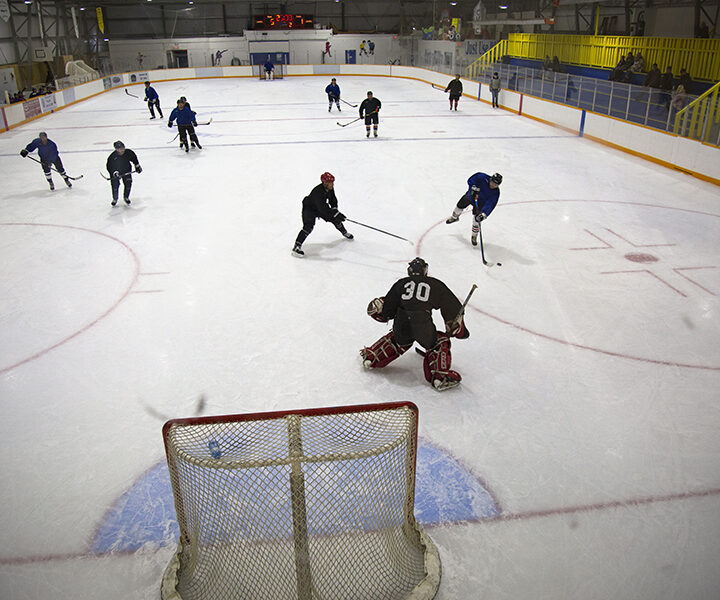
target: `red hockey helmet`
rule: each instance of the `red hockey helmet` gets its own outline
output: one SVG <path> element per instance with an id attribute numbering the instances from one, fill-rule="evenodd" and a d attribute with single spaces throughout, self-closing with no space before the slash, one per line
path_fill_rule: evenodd
<path id="1" fill-rule="evenodd" d="M 335 178 L 332 174 L 328 172 L 324 172 L 320 177 L 322 183 L 330 183 L 334 182 Z"/>

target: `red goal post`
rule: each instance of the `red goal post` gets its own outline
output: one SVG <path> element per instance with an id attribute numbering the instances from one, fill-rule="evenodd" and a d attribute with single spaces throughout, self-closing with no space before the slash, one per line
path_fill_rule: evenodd
<path id="1" fill-rule="evenodd" d="M 375 600 L 431 600 L 438 590 L 441 574 L 440 556 L 432 541 L 414 518 L 414 502 L 417 444 L 418 408 L 411 402 L 389 403 L 169 420 L 162 428 L 180 532 L 179 547 L 162 580 L 163 600 L 194 600 L 256 598 L 279 600 L 333 600 L 339 598 Z"/>

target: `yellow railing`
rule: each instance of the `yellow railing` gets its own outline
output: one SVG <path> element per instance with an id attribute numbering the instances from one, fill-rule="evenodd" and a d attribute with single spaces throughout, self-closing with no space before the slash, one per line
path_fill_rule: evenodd
<path id="1" fill-rule="evenodd" d="M 513 57 L 537 60 L 543 60 L 547 54 L 551 59 L 556 55 L 561 63 L 609 69 L 615 67 L 621 57 L 631 51 L 635 54 L 640 51 L 645 59 L 646 71 L 656 62 L 662 72 L 669 66 L 677 77 L 681 68 L 685 68 L 693 79 L 708 81 L 720 81 L 720 39 L 667 38 L 630 36 L 606 36 L 516 33 L 509 35 L 506 54 Z"/>
<path id="2" fill-rule="evenodd" d="M 482 68 L 486 66 L 500 61 L 502 57 L 508 53 L 508 40 L 502 40 L 495 45 L 482 55 L 475 61 L 466 68 L 466 75 L 469 79 L 478 80 Z"/>
<path id="3" fill-rule="evenodd" d="M 717 127 L 720 122 L 720 82 L 677 113 L 674 123 L 674 132 L 684 136 L 708 142 L 712 131 L 717 131 Z"/>

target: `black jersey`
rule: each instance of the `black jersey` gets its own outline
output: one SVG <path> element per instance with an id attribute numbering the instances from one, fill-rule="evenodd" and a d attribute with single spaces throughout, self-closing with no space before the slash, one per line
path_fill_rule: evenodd
<path id="1" fill-rule="evenodd" d="M 333 189 L 327 191 L 322 183 L 314 188 L 303 200 L 303 209 L 310 211 L 326 221 L 332 221 L 338 213 L 337 207 L 338 202 Z"/>
<path id="2" fill-rule="evenodd" d="M 382 315 L 389 319 L 394 319 L 399 309 L 408 312 L 416 312 L 421 311 L 429 313 L 434 309 L 439 309 L 445 321 L 455 320 L 461 309 L 461 303 L 451 290 L 441 281 L 430 276 L 413 275 L 401 279 L 394 284 L 386 295 Z"/>
<path id="3" fill-rule="evenodd" d="M 112 176 L 114 172 L 118 172 L 122 175 L 130 172 L 132 169 L 131 163 L 135 165 L 136 167 L 140 165 L 137 157 L 133 150 L 126 148 L 122 156 L 116 151 L 110 154 L 107 160 L 106 166 L 108 173 Z"/>
<path id="4" fill-rule="evenodd" d="M 372 113 L 375 113 L 381 109 L 381 103 L 379 99 L 375 97 L 370 98 L 366 98 L 360 105 L 359 109 L 359 113 L 360 117 L 366 116 Z"/>
<path id="5" fill-rule="evenodd" d="M 460 79 L 454 79 L 450 81 L 445 90 L 445 92 L 450 92 L 450 95 L 455 95 L 460 96 L 463 91 L 463 85 Z"/>

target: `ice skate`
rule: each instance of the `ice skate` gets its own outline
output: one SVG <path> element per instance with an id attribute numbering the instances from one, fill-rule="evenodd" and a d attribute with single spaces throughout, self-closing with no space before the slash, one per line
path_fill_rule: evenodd
<path id="1" fill-rule="evenodd" d="M 302 250 L 300 245 L 296 244 L 293 248 L 292 250 L 292 254 L 297 257 L 301 258 L 304 257 L 304 251 Z"/>
<path id="2" fill-rule="evenodd" d="M 446 224 L 451 224 L 456 222 L 459 221 L 459 217 L 454 215 L 451 216 L 451 217 L 446 220 Z"/>
<path id="3" fill-rule="evenodd" d="M 130 205 L 131 204 L 131 200 L 130 199 L 126 197 L 125 199 L 124 197 L 124 201 L 126 205 Z"/>
<path id="4" fill-rule="evenodd" d="M 343 231 L 342 234 L 345 238 L 349 240 L 353 240 L 354 238 L 353 234 L 350 233 L 346 231 Z"/>
<path id="5" fill-rule="evenodd" d="M 478 242 L 478 236 L 473 234 L 471 237 L 471 242 L 473 246 L 477 246 Z"/>
<path id="6" fill-rule="evenodd" d="M 460 381 L 448 377 L 444 377 L 441 379 L 435 379 L 433 382 L 433 387 L 438 391 L 444 391 L 455 387 L 459 385 Z"/>
<path id="7" fill-rule="evenodd" d="M 118 200 L 117 199 L 113 199 L 111 202 L 111 206 L 116 206 Z"/>
<path id="8" fill-rule="evenodd" d="M 67 177 L 65 177 L 64 180 L 68 188 L 71 188 L 72 186 L 72 184 L 69 178 Z"/>
<path id="9" fill-rule="evenodd" d="M 49 183 L 49 189 L 52 191 L 56 190 L 55 189 L 54 183 L 51 180 Z"/>

